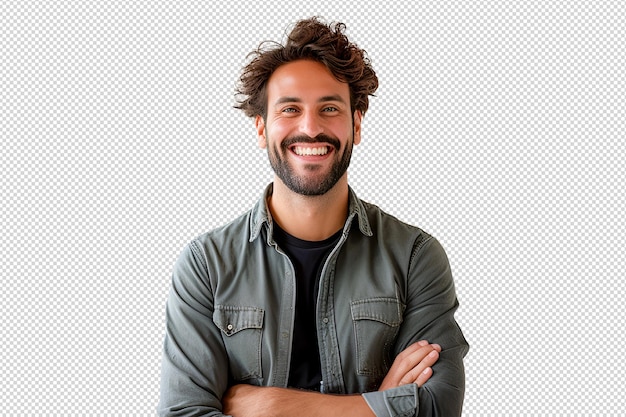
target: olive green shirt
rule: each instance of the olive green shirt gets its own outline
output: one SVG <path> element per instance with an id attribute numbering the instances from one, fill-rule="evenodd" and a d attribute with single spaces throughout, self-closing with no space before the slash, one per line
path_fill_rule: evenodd
<path id="1" fill-rule="evenodd" d="M 458 303 L 447 257 L 438 241 L 420 229 L 406 224 L 361 200 L 349 189 L 349 213 L 341 237 L 324 264 L 320 278 L 317 302 L 317 331 L 324 392 L 339 394 L 361 393 L 376 416 L 460 416 L 462 408 L 465 382 L 463 359 L 468 350 L 468 345 L 454 318 Z M 161 374 L 161 390 L 158 411 L 160 416 L 222 416 L 221 398 L 230 385 L 239 383 L 286 388 L 289 374 L 295 306 L 295 272 L 290 260 L 273 239 L 273 222 L 265 201 L 273 190 L 271 183 L 254 208 L 231 223 L 200 236 L 189 243 L 179 257 L 174 268 L 166 315 L 166 327 Z M 428 382 L 421 387 L 411 384 L 383 391 L 377 390 L 397 354 L 413 343 L 422 339 L 441 345 L 442 351 Z"/>

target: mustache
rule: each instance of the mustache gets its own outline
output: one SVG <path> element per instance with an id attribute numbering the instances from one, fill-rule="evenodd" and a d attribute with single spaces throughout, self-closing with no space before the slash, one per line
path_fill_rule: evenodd
<path id="1" fill-rule="evenodd" d="M 291 146 L 296 143 L 326 143 L 334 147 L 338 151 L 341 145 L 338 139 L 334 138 L 322 133 L 313 138 L 306 135 L 300 135 L 291 137 L 286 139 L 282 142 L 281 147 L 284 150 L 288 149 Z"/>

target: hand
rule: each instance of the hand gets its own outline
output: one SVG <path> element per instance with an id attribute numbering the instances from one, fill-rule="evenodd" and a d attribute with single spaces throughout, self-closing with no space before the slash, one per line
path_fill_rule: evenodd
<path id="1" fill-rule="evenodd" d="M 432 375 L 432 370 L 431 366 L 438 360 L 441 347 L 436 344 L 431 344 L 424 340 L 412 344 L 408 347 L 397 356 L 379 388 L 379 391 L 397 387 L 403 385 L 414 383 L 421 387 Z"/>

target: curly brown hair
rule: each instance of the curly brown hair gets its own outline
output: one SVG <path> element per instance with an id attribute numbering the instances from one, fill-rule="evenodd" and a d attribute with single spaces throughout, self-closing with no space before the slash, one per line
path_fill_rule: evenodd
<path id="1" fill-rule="evenodd" d="M 345 24 L 337 22 L 329 24 L 324 23 L 317 17 L 298 21 L 288 35 L 285 45 L 276 42 L 266 41 L 261 43 L 258 48 L 249 55 L 250 62 L 243 68 L 236 91 L 236 108 L 244 111 L 247 116 L 252 117 L 259 115 L 265 119 L 267 114 L 267 102 L 266 85 L 273 72 L 281 65 L 301 59 L 310 59 L 323 63 L 339 81 L 346 82 L 349 86 L 352 112 L 359 110 L 364 114 L 369 106 L 369 96 L 374 94 L 378 86 L 378 80 L 365 51 L 349 41 L 344 32 L 346 28 Z"/>

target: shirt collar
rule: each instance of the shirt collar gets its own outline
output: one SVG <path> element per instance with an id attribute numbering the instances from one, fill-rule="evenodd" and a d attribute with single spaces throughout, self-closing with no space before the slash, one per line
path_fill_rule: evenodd
<path id="1" fill-rule="evenodd" d="M 273 185 L 271 182 L 265 189 L 262 198 L 258 200 L 253 209 L 250 218 L 250 242 L 254 241 L 259 235 L 264 224 L 268 229 L 268 243 L 272 241 L 272 234 L 273 228 L 271 214 L 267 205 L 267 200 L 273 191 Z M 343 233 L 347 234 L 351 227 L 353 219 L 356 217 L 358 221 L 359 229 L 363 235 L 368 236 L 373 235 L 363 202 L 357 196 L 353 189 L 349 186 L 349 209 L 347 218 L 344 226 Z"/>

